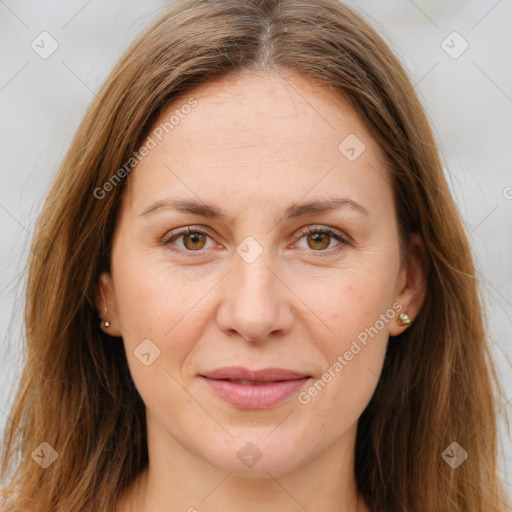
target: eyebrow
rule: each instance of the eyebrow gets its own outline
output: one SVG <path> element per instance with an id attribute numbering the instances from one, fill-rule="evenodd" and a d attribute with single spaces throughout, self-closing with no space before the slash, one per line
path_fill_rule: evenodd
<path id="1" fill-rule="evenodd" d="M 146 216 L 164 210 L 173 210 L 181 212 L 200 216 L 211 219 L 216 219 L 224 221 L 231 221 L 232 219 L 225 210 L 219 207 L 194 200 L 178 199 L 163 199 L 155 202 L 142 211 L 138 216 Z M 357 211 L 365 215 L 369 214 L 368 210 L 359 203 L 349 198 L 332 198 L 332 199 L 312 201 L 294 204 L 285 209 L 284 218 L 289 219 L 293 219 L 316 214 L 323 213 L 344 208 L 348 208 L 354 211 Z"/>

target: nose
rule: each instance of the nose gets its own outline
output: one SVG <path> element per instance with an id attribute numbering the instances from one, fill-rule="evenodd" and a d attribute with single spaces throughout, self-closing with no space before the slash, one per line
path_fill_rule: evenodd
<path id="1" fill-rule="evenodd" d="M 269 340 L 270 335 L 282 336 L 290 332 L 293 324 L 294 315 L 290 299 L 293 294 L 286 285 L 282 276 L 272 268 L 272 262 L 266 257 L 264 251 L 257 260 L 249 263 L 236 254 L 234 267 L 226 276 L 223 291 L 223 296 L 217 314 L 217 323 L 219 328 L 231 336 L 236 332 L 247 341 L 258 342 Z"/>

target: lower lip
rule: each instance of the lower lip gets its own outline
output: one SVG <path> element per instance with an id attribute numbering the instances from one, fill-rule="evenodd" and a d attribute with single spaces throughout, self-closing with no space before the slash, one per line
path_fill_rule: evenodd
<path id="1" fill-rule="evenodd" d="M 309 377 L 298 379 L 272 382 L 264 385 L 246 385 L 224 380 L 209 379 L 205 377 L 201 377 L 217 395 L 229 403 L 244 409 L 261 409 L 273 406 L 283 401 L 298 391 L 309 379 Z"/>

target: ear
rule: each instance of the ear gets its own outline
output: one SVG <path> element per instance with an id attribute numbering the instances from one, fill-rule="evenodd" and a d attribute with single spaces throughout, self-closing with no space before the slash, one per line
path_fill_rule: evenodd
<path id="1" fill-rule="evenodd" d="M 428 260 L 422 237 L 419 233 L 414 233 L 410 235 L 408 255 L 400 272 L 397 282 L 395 301 L 399 303 L 402 307 L 400 313 L 407 313 L 412 324 L 417 316 L 423 304 L 426 295 L 427 287 L 427 282 Z M 398 322 L 398 314 L 390 326 L 390 335 L 395 336 L 402 333 L 408 326 L 403 326 Z"/>
<path id="2" fill-rule="evenodd" d="M 118 320 L 117 307 L 112 278 L 109 272 L 104 271 L 100 276 L 98 284 L 96 286 L 95 295 L 96 305 L 101 322 L 100 323 L 100 327 L 106 334 L 117 337 L 121 337 L 121 329 Z M 108 327 L 105 326 L 105 322 L 109 323 Z"/>

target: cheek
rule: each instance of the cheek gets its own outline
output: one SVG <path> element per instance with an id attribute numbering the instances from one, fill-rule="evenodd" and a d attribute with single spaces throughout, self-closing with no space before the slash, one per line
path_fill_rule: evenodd
<path id="1" fill-rule="evenodd" d="M 142 252 L 124 256 L 116 261 L 115 283 L 117 311 L 119 319 L 128 339 L 135 341 L 142 336 L 153 337 L 163 340 L 171 339 L 182 321 L 187 319 L 189 312 L 193 312 L 195 304 L 199 310 L 203 286 L 207 284 L 191 274 L 188 276 L 186 272 L 179 271 L 166 261 L 160 261 L 149 255 Z"/>
<path id="2" fill-rule="evenodd" d="M 116 292 L 119 319 L 123 329 L 123 339 L 129 367 L 134 383 L 148 409 L 161 416 L 161 420 L 181 414 L 192 417 L 201 413 L 195 409 L 197 405 L 184 390 L 181 373 L 181 366 L 200 335 L 201 327 L 199 322 L 204 319 L 205 312 L 198 301 L 202 294 L 198 294 L 198 290 L 188 286 L 175 272 L 149 265 L 144 265 L 144 273 L 139 271 L 142 265 L 136 261 L 125 260 L 118 265 Z"/>
<path id="3" fill-rule="evenodd" d="M 322 326 L 315 320 L 316 329 L 309 332 L 310 338 L 315 341 L 324 361 L 324 373 L 299 398 L 299 402 L 306 408 L 312 407 L 317 410 L 320 418 L 324 419 L 325 428 L 337 429 L 343 426 L 347 428 L 356 421 L 365 408 L 374 392 L 379 379 L 385 357 L 389 334 L 389 329 L 397 314 L 392 307 L 394 299 L 394 288 L 387 272 L 376 265 L 372 270 L 367 267 L 344 269 L 331 274 L 322 283 L 317 279 L 309 282 L 308 294 L 304 295 L 306 288 L 298 292 L 309 299 L 307 303 L 315 315 L 322 320 Z"/>
<path id="4" fill-rule="evenodd" d="M 346 321 L 339 321 L 335 327 L 338 334 L 334 342 L 325 342 L 321 348 L 323 355 L 327 362 L 321 375 L 297 396 L 304 419 L 314 416 L 315 420 L 313 427 L 316 431 L 316 436 L 325 440 L 321 443 L 327 443 L 348 430 L 356 423 L 374 394 L 384 362 L 388 340 L 388 325 L 378 320 L 378 325 L 363 322 L 360 315 L 350 315 L 350 309 Z M 339 312 L 339 319 L 344 318 L 344 312 Z"/>
<path id="5" fill-rule="evenodd" d="M 377 327 L 386 339 L 394 311 L 391 307 L 394 301 L 395 284 L 390 277 L 395 275 L 393 270 L 362 262 L 355 266 L 330 270 L 320 274 L 294 277 L 294 291 L 304 302 L 312 315 L 316 317 L 315 322 L 308 321 L 306 325 L 316 326 L 316 332 L 311 332 L 311 339 L 315 339 L 324 344 L 323 351 L 331 356 L 347 349 L 353 339 L 378 322 Z M 385 313 L 389 313 L 383 324 L 380 320 Z M 320 336 L 322 330 L 324 335 Z"/>
<path id="6" fill-rule="evenodd" d="M 118 320 L 121 326 L 123 341 L 132 378 L 144 401 L 148 404 L 161 401 L 183 406 L 181 402 L 181 394 L 176 394 L 176 387 L 181 380 L 180 368 L 198 336 L 200 328 L 198 322 L 201 311 L 201 305 L 197 303 L 201 294 L 184 279 L 164 262 L 156 264 L 142 254 L 130 253 L 126 251 L 115 261 L 115 289 Z"/>

